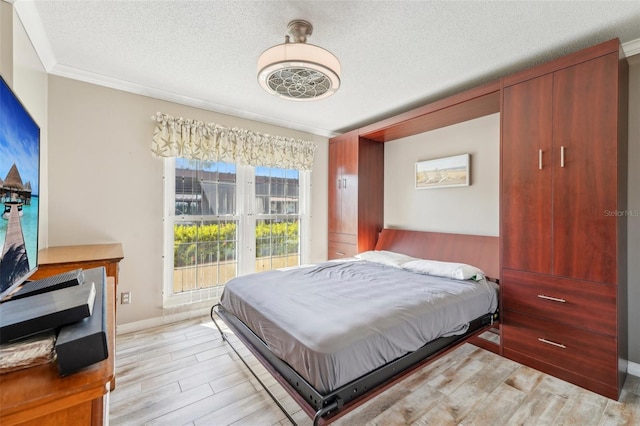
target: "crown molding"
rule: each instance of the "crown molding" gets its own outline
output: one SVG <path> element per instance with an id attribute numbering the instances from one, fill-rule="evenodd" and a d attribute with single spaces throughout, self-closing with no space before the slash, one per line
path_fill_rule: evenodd
<path id="1" fill-rule="evenodd" d="M 622 48 L 627 58 L 635 55 L 640 54 L 640 38 L 639 38 L 622 44 Z"/>
<path id="2" fill-rule="evenodd" d="M 286 120 L 275 119 L 258 114 L 249 113 L 243 110 L 159 89 L 128 81 L 105 76 L 100 74 L 62 65 L 56 64 L 49 72 L 50 74 L 123 91 L 188 106 L 250 120 L 278 126 L 330 138 L 338 134 L 327 130 L 308 126 L 302 126 L 298 123 Z"/>

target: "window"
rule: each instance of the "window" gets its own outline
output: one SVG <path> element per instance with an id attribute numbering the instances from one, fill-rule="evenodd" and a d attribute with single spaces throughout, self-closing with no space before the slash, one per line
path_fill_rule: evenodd
<path id="1" fill-rule="evenodd" d="M 171 158 L 165 160 L 165 197 L 167 201 L 165 223 L 166 246 L 165 251 L 165 306 L 169 306 L 218 298 L 227 280 L 239 275 L 301 264 L 308 254 L 303 245 L 307 238 L 308 214 L 309 172 L 265 167 L 241 166 L 227 163 Z"/>
<path id="2" fill-rule="evenodd" d="M 300 172 L 296 170 L 289 170 L 261 167 L 256 167 L 255 172 L 255 211 L 256 215 L 255 236 L 256 270 L 261 271 L 284 267 L 300 265 L 300 258 L 299 230 L 300 226 L 300 207 L 299 203 L 300 195 Z"/>

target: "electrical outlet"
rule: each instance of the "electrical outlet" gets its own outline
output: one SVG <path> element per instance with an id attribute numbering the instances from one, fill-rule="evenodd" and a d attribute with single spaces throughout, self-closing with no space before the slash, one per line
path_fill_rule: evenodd
<path id="1" fill-rule="evenodd" d="M 131 302 L 131 292 L 122 292 L 121 295 L 121 304 L 130 304 Z"/>

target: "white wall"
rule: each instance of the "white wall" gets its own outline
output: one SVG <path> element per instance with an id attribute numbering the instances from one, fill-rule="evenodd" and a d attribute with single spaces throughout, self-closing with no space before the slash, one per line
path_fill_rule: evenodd
<path id="1" fill-rule="evenodd" d="M 327 138 L 216 113 L 56 76 L 49 76 L 49 242 L 49 246 L 122 242 L 125 257 L 120 266 L 119 292 L 132 291 L 132 304 L 118 306 L 118 325 L 167 315 L 162 308 L 163 236 L 163 161 L 152 156 L 150 149 L 154 126 L 151 116 L 158 112 L 289 137 L 303 138 L 318 143 L 318 148 L 312 178 L 312 260 L 326 260 L 327 211 L 326 207 L 328 144 Z"/>
<path id="2" fill-rule="evenodd" d="M 495 236 L 499 236 L 499 196 L 500 122 L 499 113 L 476 119 L 390 142 L 385 143 L 385 182 L 384 219 L 385 227 L 391 227 L 427 231 L 473 234 Z M 467 187 L 437 188 L 415 190 L 415 163 L 419 161 L 451 156 L 465 153 L 471 153 L 471 185 Z"/>
<path id="3" fill-rule="evenodd" d="M 6 82 L 11 86 L 13 79 L 13 10 L 12 5 L 3 1 L 0 1 L 0 73 Z"/>

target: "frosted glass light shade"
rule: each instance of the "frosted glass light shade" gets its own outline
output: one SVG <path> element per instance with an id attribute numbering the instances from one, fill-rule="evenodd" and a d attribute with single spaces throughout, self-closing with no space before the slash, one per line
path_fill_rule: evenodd
<path id="1" fill-rule="evenodd" d="M 317 46 L 305 43 L 285 43 L 273 47 L 262 53 L 258 60 L 258 80 L 261 86 L 268 92 L 285 99 L 302 101 L 322 99 L 332 95 L 340 86 L 340 63 L 336 57 L 328 51 Z"/>

